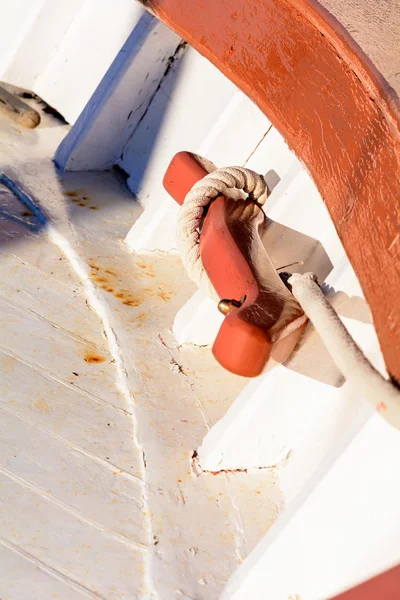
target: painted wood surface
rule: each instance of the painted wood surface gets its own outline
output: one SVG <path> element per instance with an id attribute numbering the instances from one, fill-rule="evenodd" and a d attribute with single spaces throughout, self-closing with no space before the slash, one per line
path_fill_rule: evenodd
<path id="1" fill-rule="evenodd" d="M 34 130 L 22 131 L 0 117 L 0 173 L 7 173 L 0 181 L 0 323 L 3 333 L 0 343 L 0 478 L 1 482 L 0 547 L 0 597 L 5 600 L 41 600 L 178 598 L 217 599 L 228 578 L 275 520 L 282 504 L 276 469 L 235 476 L 194 473 L 192 466 L 193 452 L 245 383 L 221 369 L 206 349 L 178 348 L 170 330 L 176 313 L 194 291 L 177 256 L 167 253 L 138 256 L 122 243 L 127 232 L 143 210 L 117 172 L 58 174 L 52 161 L 53 152 L 69 128 L 43 112 L 41 124 Z M 14 181 L 17 196 L 4 182 Z"/>
<path id="2" fill-rule="evenodd" d="M 0 14 L 2 26 L 2 34 L 0 42 L 0 80 L 32 91 L 60 113 L 71 125 L 75 122 L 127 40 L 134 32 L 144 13 L 143 7 L 139 3 L 129 0 L 117 0 L 111 3 L 107 0 L 71 0 L 67 2 L 60 0 L 0 0 Z"/>
<path id="3" fill-rule="evenodd" d="M 388 426 L 378 414 L 363 414 L 359 419 L 357 428 L 343 436 L 340 443 L 327 457 L 321 471 L 309 480 L 302 493 L 281 516 L 249 558 L 236 572 L 221 596 L 221 600 L 264 600 L 267 596 L 277 600 L 319 600 L 333 598 L 347 590 L 400 563 L 400 491 L 399 478 L 395 476 L 400 448 L 400 437 L 397 430 Z M 369 597 L 367 584 L 362 587 L 363 594 L 354 598 L 389 600 L 399 597 L 398 575 L 394 578 L 396 594 L 388 595 L 377 593 Z M 354 600 L 349 591 L 342 599 Z"/>
<path id="4" fill-rule="evenodd" d="M 131 136 L 126 142 L 120 156 L 111 157 L 129 175 L 128 184 L 145 209 L 143 215 L 133 226 L 127 237 L 126 243 L 135 251 L 153 250 L 176 251 L 175 225 L 177 221 L 178 207 L 165 190 L 162 183 L 166 169 L 173 156 L 182 149 L 190 150 L 207 157 L 219 166 L 237 164 L 244 165 L 271 127 L 270 122 L 256 106 L 209 62 L 191 47 L 187 45 L 173 62 L 161 83 L 158 91 L 151 100 L 144 116 Z M 74 155 L 79 153 L 93 164 L 96 158 L 84 149 L 82 154 L 78 148 Z M 114 113 L 109 105 L 104 108 L 109 117 Z M 203 93 L 208 85 L 214 90 L 213 94 Z M 96 136 L 97 129 L 94 123 L 93 130 Z"/>

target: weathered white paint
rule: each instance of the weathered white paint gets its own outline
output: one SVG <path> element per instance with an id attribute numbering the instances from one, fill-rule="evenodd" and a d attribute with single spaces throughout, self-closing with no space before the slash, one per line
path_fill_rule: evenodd
<path id="1" fill-rule="evenodd" d="M 0 0 L 0 11 L 2 30 L 2 37 L 0 41 L 0 80 L 31 90 L 60 112 L 69 123 L 74 123 L 94 92 L 117 55 L 140 22 L 145 12 L 142 6 L 134 0 L 117 0 L 111 3 L 107 0 L 73 0 L 66 2 L 59 0 L 18 0 L 11 2 Z"/>
<path id="2" fill-rule="evenodd" d="M 209 345 L 213 343 L 224 318 L 222 314 L 218 311 L 217 304 L 214 300 L 208 297 L 202 290 L 198 290 L 185 304 L 178 312 L 174 320 L 173 331 L 174 336 L 179 345 L 188 343 L 200 346 Z"/>
<path id="3" fill-rule="evenodd" d="M 230 81 L 223 77 L 217 69 L 191 48 L 186 48 L 180 59 L 173 64 L 158 93 L 153 99 L 145 116 L 123 150 L 122 157 L 118 164 L 129 174 L 128 185 L 137 196 L 145 209 L 142 216 L 129 232 L 126 241 L 129 247 L 135 251 L 169 251 L 176 250 L 175 226 L 179 209 L 163 188 L 162 181 L 166 169 L 174 154 L 183 149 L 192 151 L 205 156 L 217 165 L 244 164 L 264 135 L 270 128 L 270 123 L 261 112 Z"/>
<path id="4" fill-rule="evenodd" d="M 296 484 L 293 489 L 298 491 L 317 466 L 334 441 L 351 423 L 358 410 L 359 403 L 356 399 L 350 408 L 347 389 L 338 387 L 341 382 L 340 375 L 324 350 L 316 334 L 310 331 L 305 338 L 296 357 L 290 360 L 287 366 L 278 366 L 250 383 L 225 416 L 208 434 L 198 451 L 200 464 L 205 470 L 233 469 L 272 466 L 285 461 L 287 456 L 302 457 L 296 471 Z M 351 317 L 350 330 L 367 353 L 373 352 L 382 363 L 377 340 L 372 325 L 364 323 L 366 310 L 359 285 L 349 265 L 326 210 L 311 180 L 301 167 L 287 157 L 292 166 L 288 169 L 285 163 L 274 165 L 280 179 L 267 202 L 266 209 L 267 215 L 284 226 L 306 236 L 304 242 L 299 238 L 295 244 L 291 243 L 292 231 L 288 228 L 272 233 L 277 224 L 268 229 L 263 241 L 276 266 L 302 259 L 305 264 L 292 267 L 291 271 L 316 271 L 336 293 L 332 301 L 344 316 Z M 276 155 L 260 145 L 252 160 L 257 169 L 266 172 L 270 155 Z M 320 448 L 319 453 L 311 452 L 308 460 L 303 460 L 306 448 Z M 287 500 L 291 500 L 295 492 L 290 491 Z M 327 251 L 325 256 L 321 251 L 321 247 Z M 263 144 L 268 143 L 269 133 Z"/>
<path id="5" fill-rule="evenodd" d="M 374 414 L 351 442 L 344 440 L 334 448 L 331 454 L 299 501 L 283 514 L 249 558 L 239 569 L 230 582 L 222 596 L 223 600 L 263 600 L 267 596 L 279 600 L 290 598 L 301 598 L 307 600 L 317 600 L 329 598 L 397 564 L 400 560 L 399 538 L 400 510 L 400 484 L 396 475 L 400 444 L 398 432 L 389 426 L 379 415 Z M 362 426 L 364 420 L 360 420 L 358 427 Z"/>
<path id="6" fill-rule="evenodd" d="M 329 366 L 329 358 L 314 335 L 306 338 L 297 357 L 284 366 L 276 366 L 270 371 L 248 384 L 220 422 L 211 429 L 198 451 L 200 466 L 209 471 L 280 466 L 280 484 L 287 505 L 293 500 L 342 436 L 353 429 L 361 414 L 369 414 L 369 406 L 346 385 L 339 388 L 340 378 L 335 368 Z M 357 321 L 357 313 L 352 313 L 353 319 L 344 319 L 345 324 L 369 358 L 382 370 L 382 361 L 377 340 L 371 325 Z M 355 296 L 349 291 L 349 284 L 354 276 L 349 266 L 334 288 L 345 290 L 350 298 Z M 345 312 L 334 297 L 333 305 L 337 304 L 339 312 Z M 330 376 L 331 384 L 324 382 Z M 346 302 L 348 310 L 352 302 Z"/>
<path id="7" fill-rule="evenodd" d="M 189 49 L 166 73 L 160 66 L 153 90 L 162 82 L 154 98 L 145 91 L 146 102 L 131 139 L 124 122 L 127 106 L 123 101 L 152 39 L 143 34 L 143 46 L 116 62 L 109 94 L 99 93 L 99 110 L 87 110 L 58 153 L 67 167 L 74 156 L 81 168 L 112 166 L 120 150 L 119 131 L 126 145 L 120 162 L 141 202 L 136 202 L 115 174 L 67 173 L 58 180 L 49 157 L 64 132 L 45 119 L 39 130 L 19 135 L 8 123 L 1 123 L 0 167 L 19 180 L 52 220 L 58 234 L 34 233 L 1 214 L 0 315 L 3 333 L 0 351 L 2 428 L 0 474 L 6 500 L 0 540 L 0 597 L 23 594 L 18 580 L 31 576 L 32 597 L 47 600 L 54 592 L 69 597 L 141 597 L 217 599 L 225 582 L 287 506 L 280 518 L 225 590 L 226 598 L 322 598 L 399 559 L 389 521 L 398 522 L 398 489 L 389 478 L 395 471 L 394 461 L 376 474 L 389 453 L 397 454 L 397 438 L 373 418 L 362 431 L 371 410 L 346 387 L 336 388 L 339 378 L 311 333 L 288 369 L 279 367 L 250 384 L 220 369 L 208 349 L 192 345 L 210 340 L 220 317 L 200 294 L 196 295 L 174 251 L 176 207 L 161 188 L 161 180 L 172 154 L 184 148 L 202 153 L 217 164 L 248 164 L 277 184 L 265 210 L 272 219 L 263 240 L 277 267 L 299 259 L 334 286 L 333 302 L 370 358 L 382 369 L 382 361 L 357 282 L 311 180 L 264 117 L 223 77 Z M 368 548 L 378 547 L 382 530 L 387 542 L 378 562 Z M 92 350 L 107 358 L 103 364 L 87 363 L 83 357 Z M 378 510 L 386 501 L 382 494 L 393 494 L 383 521 Z M 156 24 L 146 16 L 140 31 L 154 33 Z M 218 93 L 200 98 L 206 79 Z M 375 434 L 386 454 L 371 455 Z M 109 149 L 99 143 L 109 121 Z M 4 204 L 19 217 L 13 200 L 3 195 Z M 164 41 L 151 57 L 163 57 Z M 360 472 L 359 491 L 354 486 L 354 473 Z M 76 191 L 77 201 L 65 195 L 65 190 Z M 362 429 L 348 450 L 345 445 Z M 159 251 L 139 255 L 137 249 Z M 194 450 L 199 449 L 199 460 L 192 460 Z"/>

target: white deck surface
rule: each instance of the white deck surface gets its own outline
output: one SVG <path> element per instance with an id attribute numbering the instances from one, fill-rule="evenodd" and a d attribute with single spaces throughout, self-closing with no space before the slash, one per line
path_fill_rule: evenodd
<path id="1" fill-rule="evenodd" d="M 175 254 L 155 253 L 141 256 L 130 253 L 122 241 L 143 210 L 116 173 L 68 174 L 59 179 L 51 159 L 67 129 L 46 115 L 36 131 L 21 131 L 5 120 L 0 122 L 0 170 L 18 183 L 52 223 L 35 232 L 35 217 L 4 186 L 0 186 L 0 358 L 1 380 L 0 407 L 0 599 L 5 600 L 32 600 L 94 598 L 112 599 L 157 597 L 163 600 L 216 599 L 230 575 L 274 521 L 283 503 L 274 468 L 247 473 L 193 474 L 191 467 L 192 451 L 200 445 L 208 429 L 220 418 L 247 382 L 223 371 L 214 361 L 209 350 L 190 347 L 178 350 L 170 332 L 176 312 L 195 291 Z"/>
<path id="2" fill-rule="evenodd" d="M 347 384 L 339 387 L 340 377 L 310 326 L 299 352 L 288 364 L 249 382 L 221 370 L 208 349 L 188 344 L 179 347 L 172 333 L 175 317 L 188 325 L 187 343 L 200 333 L 210 342 L 217 331 L 210 307 L 190 320 L 190 313 L 202 305 L 185 273 L 175 249 L 176 206 L 161 187 L 162 174 L 175 151 L 194 150 L 219 164 L 244 164 L 278 181 L 265 208 L 271 220 L 263 239 L 276 267 L 298 260 L 331 286 L 329 297 L 352 334 L 373 363 L 384 372 L 383 362 L 367 305 L 315 185 L 267 119 L 208 63 L 187 49 L 173 66 L 127 146 L 121 164 L 130 175 L 128 184 L 140 197 L 137 201 L 121 176 L 114 172 L 57 174 L 51 158 L 69 129 L 45 114 L 38 130 L 24 131 L 0 120 L 0 169 L 33 199 L 36 215 L 8 189 L 0 184 L 0 412 L 0 600 L 100 599 L 217 600 L 225 587 L 224 598 L 231 600 L 323 600 L 398 561 L 399 488 L 390 475 L 395 472 L 400 441 L 370 409 Z M 198 79 L 207 80 L 211 70 L 221 92 L 193 119 Z M 78 147 L 90 164 L 96 145 Z M 386 463 L 378 478 L 368 467 Z M 95 121 L 90 131 L 102 138 Z M 363 443 L 357 451 L 357 433 Z M 199 460 L 191 461 L 195 449 Z"/>

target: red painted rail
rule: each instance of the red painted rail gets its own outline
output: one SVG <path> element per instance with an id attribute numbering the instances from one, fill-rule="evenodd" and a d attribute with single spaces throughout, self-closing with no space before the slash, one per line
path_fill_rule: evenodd
<path id="1" fill-rule="evenodd" d="M 400 596 L 400 565 L 399 565 L 387 571 L 378 575 L 375 577 L 362 583 L 357 586 L 338 595 L 330 600 L 399 600 Z"/>
<path id="2" fill-rule="evenodd" d="M 293 323 L 304 314 L 279 277 L 260 239 L 260 233 L 265 223 L 264 213 L 256 204 L 246 201 L 233 201 L 219 196 L 209 207 L 200 235 L 200 252 L 203 265 L 220 299 L 234 300 L 238 306 L 231 305 L 231 309 L 225 318 L 213 346 L 213 353 L 220 364 L 233 373 L 248 377 L 258 376 L 271 358 L 279 362 L 286 360 L 297 343 L 305 327 L 305 322 L 297 325 Z M 171 161 L 164 178 L 164 188 L 181 205 L 187 193 L 195 183 L 215 168 L 212 164 L 188 152 L 180 152 Z M 295 330 L 285 336 L 286 327 L 293 324 Z"/>

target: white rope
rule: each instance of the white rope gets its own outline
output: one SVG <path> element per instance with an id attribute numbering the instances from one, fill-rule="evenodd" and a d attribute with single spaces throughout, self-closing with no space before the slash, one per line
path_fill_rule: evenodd
<path id="1" fill-rule="evenodd" d="M 189 276 L 197 286 L 205 291 L 213 298 L 217 298 L 216 293 L 205 271 L 200 257 L 199 232 L 202 223 L 204 210 L 217 196 L 222 195 L 235 200 L 245 198 L 243 191 L 248 198 L 255 201 L 260 205 L 264 204 L 268 195 L 268 187 L 263 177 L 251 170 L 241 167 L 228 167 L 215 170 L 196 183 L 185 197 L 184 203 L 181 208 L 178 222 L 177 237 L 178 248 L 181 254 L 181 258 Z"/>
<path id="2" fill-rule="evenodd" d="M 333 308 L 325 297 L 312 272 L 303 275 L 293 274 L 288 281 L 292 289 L 293 294 L 314 326 L 335 363 L 343 375 L 356 392 L 370 402 L 385 420 L 395 428 L 400 429 L 400 392 L 374 368 L 354 341 Z"/>

